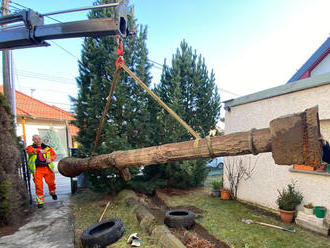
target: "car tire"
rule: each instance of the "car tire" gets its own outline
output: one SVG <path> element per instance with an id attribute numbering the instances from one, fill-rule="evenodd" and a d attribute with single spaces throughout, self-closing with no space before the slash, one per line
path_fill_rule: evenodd
<path id="1" fill-rule="evenodd" d="M 172 210 L 168 210 L 165 215 L 164 223 L 168 226 L 174 228 L 183 227 L 189 229 L 194 225 L 194 221 L 195 217 L 193 213 L 191 211 L 182 209 L 176 209 Z"/>
<path id="2" fill-rule="evenodd" d="M 81 236 L 81 240 L 82 246 L 84 248 L 101 248 L 106 247 L 106 246 L 115 242 L 121 238 L 125 231 L 125 229 L 121 219 L 115 218 L 111 218 L 113 219 L 106 219 L 102 221 L 90 226 L 85 230 Z"/>

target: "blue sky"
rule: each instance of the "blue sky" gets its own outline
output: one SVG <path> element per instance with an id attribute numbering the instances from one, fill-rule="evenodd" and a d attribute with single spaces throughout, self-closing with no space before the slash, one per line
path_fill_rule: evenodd
<path id="1" fill-rule="evenodd" d="M 220 89 L 221 100 L 226 100 L 284 84 L 296 71 L 329 36 L 330 11 L 330 0 L 238 0 L 234 1 L 216 0 L 195 1 L 191 0 L 169 0 L 165 1 L 145 0 L 132 0 L 135 7 L 135 14 L 139 24 L 148 25 L 148 37 L 147 44 L 150 59 L 162 64 L 166 57 L 168 65 L 180 42 L 184 39 L 205 58 L 209 71 L 214 70 L 217 84 Z M 15 71 L 16 89 L 30 95 L 31 89 L 35 89 L 33 96 L 47 103 L 56 105 L 65 109 L 69 109 L 69 94 L 75 96 L 77 92 L 75 84 L 75 78 L 78 74 L 77 60 L 80 56 L 82 39 L 56 40 L 51 47 L 16 50 L 13 52 Z M 12 0 L 15 2 L 31 8 L 42 13 L 91 5 L 93 1 L 87 0 L 77 0 L 73 1 L 61 0 Z M 86 19 L 86 10 L 85 12 L 54 16 L 53 17 L 63 22 Z M 157 67 L 152 68 L 153 82 L 157 84 L 161 71 Z M 46 24 L 55 22 L 46 18 Z M 56 44 L 66 49 L 69 53 L 60 48 Z M 19 6 L 12 4 L 13 8 Z"/>

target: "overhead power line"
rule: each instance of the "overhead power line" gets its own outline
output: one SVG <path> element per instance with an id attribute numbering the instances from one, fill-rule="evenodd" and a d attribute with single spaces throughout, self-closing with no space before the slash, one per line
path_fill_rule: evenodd
<path id="1" fill-rule="evenodd" d="M 12 3 L 18 6 L 23 8 L 27 9 L 29 8 L 25 6 L 17 3 L 13 1 L 10 1 L 10 3 Z"/>
<path id="2" fill-rule="evenodd" d="M 50 40 L 51 44 L 52 43 L 64 51 L 71 56 L 79 60 L 81 59 L 79 58 L 75 55 L 66 49 L 65 48 L 54 41 Z"/>
<path id="3" fill-rule="evenodd" d="M 241 96 L 238 94 L 225 89 L 221 88 L 218 89 L 229 94 L 236 96 Z"/>
<path id="4" fill-rule="evenodd" d="M 150 61 L 150 62 L 160 66 L 161 67 L 163 67 L 163 65 L 150 59 L 147 60 Z"/>

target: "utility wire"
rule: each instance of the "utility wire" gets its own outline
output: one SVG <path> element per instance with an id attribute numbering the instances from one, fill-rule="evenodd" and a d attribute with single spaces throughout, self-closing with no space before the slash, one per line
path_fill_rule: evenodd
<path id="1" fill-rule="evenodd" d="M 150 61 L 150 62 L 160 66 L 161 67 L 163 67 L 163 65 L 150 59 L 147 60 Z"/>
<path id="2" fill-rule="evenodd" d="M 13 1 L 10 1 L 10 3 L 12 3 L 18 6 L 23 8 L 27 9 L 29 8 L 25 6 L 17 3 Z"/>
<path id="3" fill-rule="evenodd" d="M 57 46 L 61 49 L 67 53 L 71 56 L 79 60 L 81 59 L 75 55 L 60 45 L 54 41 L 50 40 L 50 42 Z"/>
<path id="4" fill-rule="evenodd" d="M 15 6 L 11 5 L 9 5 L 10 8 L 14 8 L 16 10 L 23 10 Z M 9 2 L 9 4 L 10 4 L 10 3 Z"/>
<path id="5" fill-rule="evenodd" d="M 63 22 L 57 19 L 52 17 L 47 16 L 45 17 L 55 21 L 59 23 L 63 23 Z M 28 7 L 22 5 L 14 2 L 12 1 L 10 2 L 25 9 L 28 9 Z M 15 6 L 10 6 L 18 10 L 23 10 Z"/>
<path id="6" fill-rule="evenodd" d="M 52 43 L 67 53 L 71 56 L 79 60 L 81 59 L 79 58 L 75 55 L 73 54 L 69 51 L 54 41 L 50 40 L 51 44 Z M 26 9 L 27 9 L 29 8 L 25 6 L 12 1 L 10 2 L 18 6 L 22 7 Z M 57 19 L 52 17 L 46 16 L 46 17 L 55 21 L 59 23 L 63 23 L 63 22 Z M 19 9 L 16 7 L 15 7 L 15 8 Z"/>
<path id="7" fill-rule="evenodd" d="M 219 88 L 219 90 L 220 90 L 227 93 L 232 95 L 235 96 L 241 96 L 239 94 L 232 92 L 222 88 Z"/>
<path id="8" fill-rule="evenodd" d="M 52 87 L 51 90 L 54 94 L 55 93 L 68 94 L 72 92 L 57 90 L 60 88 L 56 88 Z M 37 87 L 37 90 L 40 91 L 49 92 L 49 87 L 48 89 L 44 88 Z M 21 87 L 19 88 L 26 89 L 30 89 L 31 91 L 31 87 L 27 87 L 23 86 L 25 87 Z"/>
<path id="9" fill-rule="evenodd" d="M 54 41 L 49 41 L 51 42 L 55 45 L 57 46 L 71 56 L 79 60 L 81 59 L 77 57 L 77 56 L 73 54 L 69 51 Z M 153 60 L 149 59 L 147 60 L 150 62 L 151 62 L 153 67 L 157 69 L 162 70 L 163 65 Z M 218 89 L 229 94 L 236 96 L 240 96 L 240 95 L 227 90 L 222 88 L 220 88 Z M 29 8 L 21 4 L 19 4 L 13 1 L 9 2 L 12 3 L 18 6 L 23 8 L 27 9 Z M 60 23 L 64 23 L 52 17 L 46 16 L 47 18 L 51 19 Z M 14 6 L 10 6 L 18 10 L 22 10 L 15 6 Z M 51 80 L 54 81 L 56 80 Z M 41 77 L 40 79 L 42 79 Z"/>
<path id="10" fill-rule="evenodd" d="M 17 70 L 18 74 L 21 76 L 25 77 L 29 77 L 39 79 L 47 80 L 61 83 L 67 85 L 67 83 L 72 84 L 74 84 L 71 82 L 75 80 L 71 78 L 69 78 L 56 76 L 48 74 L 37 73 L 23 70 Z"/>

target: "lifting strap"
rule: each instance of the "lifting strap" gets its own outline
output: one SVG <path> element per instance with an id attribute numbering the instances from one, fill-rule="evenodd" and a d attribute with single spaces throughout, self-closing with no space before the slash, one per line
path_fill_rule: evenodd
<path id="1" fill-rule="evenodd" d="M 133 78 L 137 81 L 139 85 L 149 93 L 162 107 L 184 127 L 197 139 L 200 139 L 200 137 L 198 133 L 197 133 L 183 120 L 170 108 L 153 92 L 131 71 L 125 64 L 120 64 L 121 67 Z"/>
<path id="2" fill-rule="evenodd" d="M 108 112 L 111 102 L 112 97 L 119 77 L 120 71 L 117 66 L 115 71 L 112 84 L 110 89 L 109 94 L 107 98 L 107 102 L 103 112 L 101 120 L 98 128 L 93 150 L 92 155 L 92 156 L 96 155 L 96 149 L 100 138 L 101 132 L 103 127 L 106 114 Z"/>
<path id="3" fill-rule="evenodd" d="M 103 127 L 106 114 L 108 112 L 111 102 L 112 97 L 118 80 L 120 72 L 121 67 L 120 64 L 125 64 L 124 57 L 123 59 L 124 54 L 123 50 L 123 46 L 121 38 L 119 35 L 116 35 L 117 49 L 117 55 L 118 57 L 115 64 L 116 65 L 116 69 L 113 77 L 113 81 L 107 98 L 107 102 L 104 110 L 102 116 L 97 132 L 92 153 L 92 156 L 96 155 L 96 149 L 100 138 L 101 132 Z"/>
<path id="4" fill-rule="evenodd" d="M 96 149 L 100 138 L 101 132 L 103 127 L 106 114 L 108 111 L 111 103 L 111 99 L 117 83 L 120 73 L 120 69 L 124 69 L 137 83 L 151 95 L 156 102 L 157 102 L 189 132 L 195 137 L 195 139 L 199 140 L 201 138 L 197 132 L 196 132 L 183 120 L 169 107 L 153 92 L 125 65 L 122 41 L 120 36 L 116 34 L 117 48 L 117 55 L 118 57 L 116 61 L 116 68 L 113 79 L 112 85 L 109 92 L 109 96 L 107 98 L 107 102 L 104 110 L 102 116 L 95 140 L 92 156 L 96 154 Z M 211 156 L 213 152 L 210 151 Z M 198 140 L 197 142 L 198 145 Z"/>

